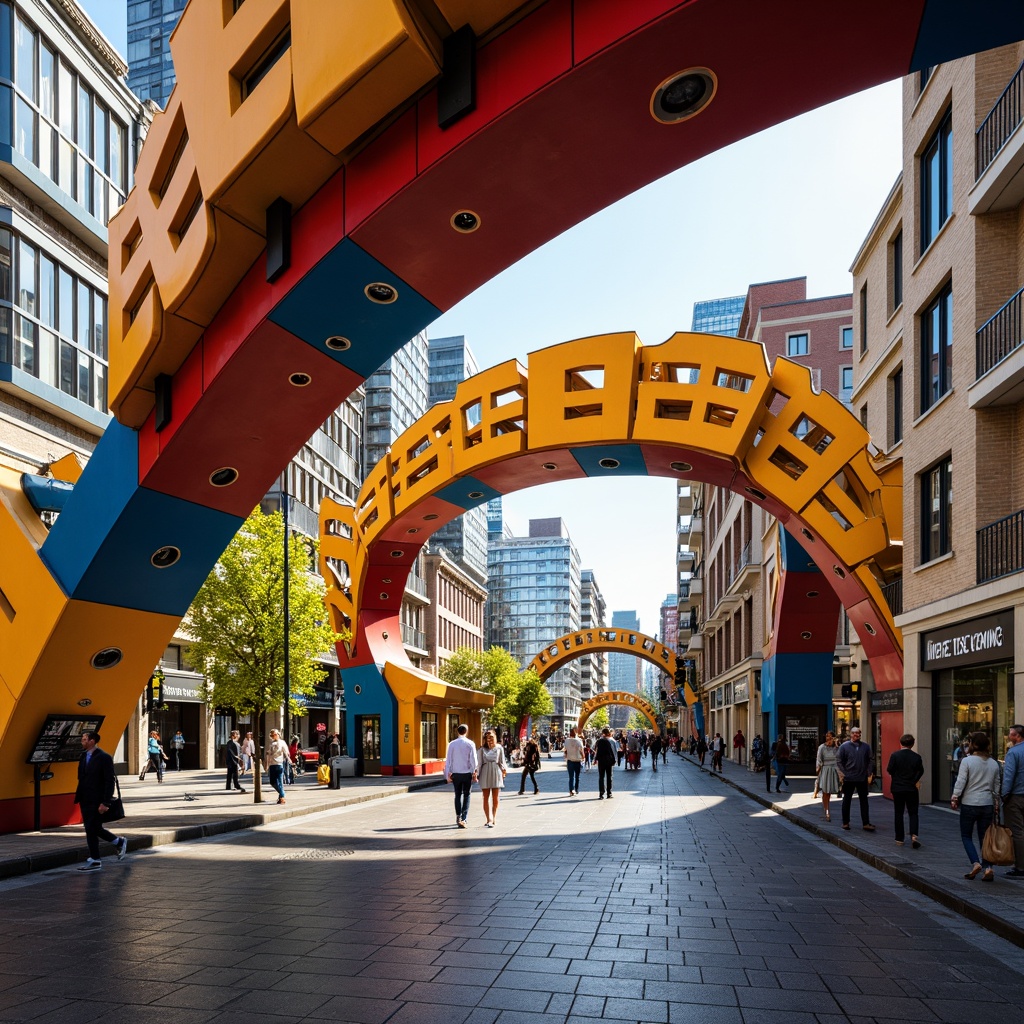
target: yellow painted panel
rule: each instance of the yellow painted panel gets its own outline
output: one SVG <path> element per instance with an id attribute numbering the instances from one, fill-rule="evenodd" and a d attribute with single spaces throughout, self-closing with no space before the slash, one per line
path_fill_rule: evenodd
<path id="1" fill-rule="evenodd" d="M 455 30 L 468 23 L 477 37 L 484 35 L 511 14 L 520 9 L 536 5 L 522 0 L 433 0 L 453 30 Z"/>
<path id="2" fill-rule="evenodd" d="M 71 452 L 50 464 L 49 471 L 53 478 L 59 480 L 73 484 L 77 482 L 81 475 L 83 467 L 78 455 Z"/>
<path id="3" fill-rule="evenodd" d="M 360 490 L 355 515 L 355 525 L 360 543 L 367 547 L 371 545 L 379 534 L 391 524 L 395 517 L 394 491 L 391 461 L 386 455 L 369 474 Z"/>
<path id="4" fill-rule="evenodd" d="M 102 729 L 109 750 L 123 731 L 154 668 L 180 621 L 175 617 L 72 600 L 66 605 L 16 702 L 0 746 L 0 800 L 28 796 L 32 790 L 32 773 L 24 762 L 46 714 L 76 711 L 87 699 L 89 712 L 106 716 Z M 89 663 L 96 651 L 115 646 L 124 652 L 120 664 L 105 670 L 94 669 Z M 62 773 L 47 786 L 47 795 L 74 790 L 74 773 Z"/>
<path id="5" fill-rule="evenodd" d="M 454 408 L 452 402 L 442 402 L 434 406 L 392 444 L 390 455 L 386 456 L 390 467 L 392 497 L 395 516 L 400 516 L 421 501 L 444 487 L 452 481 L 451 416 Z"/>
<path id="6" fill-rule="evenodd" d="M 864 450 L 869 442 L 869 435 L 852 414 L 828 392 L 813 394 L 809 368 L 780 358 L 773 368 L 772 385 L 760 425 L 762 433 L 756 444 L 748 449 L 744 459 L 748 475 L 758 487 L 797 511 L 803 508 L 838 475 L 856 454 Z M 781 395 L 788 399 L 780 409 Z"/>
<path id="7" fill-rule="evenodd" d="M 526 415 L 528 381 L 525 370 L 518 361 L 513 359 L 484 371 L 458 385 L 452 404 L 457 411 L 458 423 L 453 423 L 452 438 L 453 473 L 457 476 L 471 475 L 479 468 L 526 452 L 528 441 Z"/>
<path id="8" fill-rule="evenodd" d="M 529 448 L 533 451 L 576 444 L 622 443 L 630 437 L 636 393 L 640 343 L 635 333 L 621 333 L 581 339 L 533 352 L 528 356 L 529 390 Z"/>
<path id="9" fill-rule="evenodd" d="M 415 9 L 399 0 L 347 0 L 343 3 L 318 0 L 291 0 L 294 91 L 298 125 L 330 152 L 339 155 L 374 126 L 424 88 L 441 72 L 441 42 Z"/>
<path id="10" fill-rule="evenodd" d="M 331 625 L 335 632 L 352 630 L 354 642 L 358 615 L 357 600 L 361 594 L 367 567 L 363 546 L 355 535 L 354 508 L 324 497 L 319 508 L 319 540 L 318 567 L 325 584 L 325 603 L 332 616 Z M 352 581 L 347 589 L 344 585 L 346 580 L 337 580 L 328 559 L 344 562 Z M 352 533 L 351 537 L 329 531 L 327 527 L 333 520 Z"/>
<path id="11" fill-rule="evenodd" d="M 248 0 L 237 8 L 226 0 L 189 4 L 170 40 L 191 147 L 204 197 L 260 234 L 264 233 L 266 209 L 277 196 L 283 196 L 297 209 L 339 166 L 335 158 L 298 127 L 295 120 L 292 85 L 293 48 L 279 49 L 289 28 L 289 0 Z"/>
<path id="12" fill-rule="evenodd" d="M 641 355 L 641 374 L 633 432 L 633 440 L 672 443 L 737 460 L 750 445 L 760 421 L 765 397 L 770 386 L 770 373 L 764 349 L 761 345 L 731 338 L 679 332 L 659 346 L 644 346 Z"/>

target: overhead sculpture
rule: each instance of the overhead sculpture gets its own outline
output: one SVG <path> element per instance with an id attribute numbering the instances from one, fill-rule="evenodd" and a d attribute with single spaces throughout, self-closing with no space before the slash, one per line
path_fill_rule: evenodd
<path id="1" fill-rule="evenodd" d="M 47 531 L 14 474 L 0 471 L 0 813 L 4 828 L 29 827 L 32 787 L 26 749 L 48 712 L 89 706 L 115 735 L 129 719 L 142 687 L 217 556 L 296 450 L 348 393 L 443 310 L 545 241 L 640 186 L 731 142 L 832 99 L 933 64 L 1017 39 L 1019 28 L 1009 4 L 977 0 L 968 19 L 952 19 L 938 0 L 819 4 L 810 18 L 804 0 L 723 4 L 715 0 L 660 0 L 631 4 L 583 0 L 361 0 L 248 0 L 244 3 L 189 3 L 170 42 L 179 84 L 154 122 L 138 163 L 135 188 L 109 227 L 111 424 L 51 530 Z M 823 454 L 794 448 L 790 426 L 765 415 L 754 387 L 724 403 L 748 426 L 760 418 L 776 461 L 745 453 L 747 478 L 713 445 L 693 465 L 764 492 L 766 506 L 799 519 L 820 545 L 820 565 L 837 529 L 843 534 L 840 588 L 848 609 L 878 631 L 871 641 L 882 686 L 898 674 L 898 642 L 879 604 L 871 565 L 884 570 L 886 486 L 865 453 L 836 435 Z M 631 466 L 668 475 L 677 380 L 637 376 L 637 417 L 612 387 L 619 423 L 601 438 Z M 525 452 L 540 480 L 546 452 L 591 443 L 585 415 L 548 436 L 534 423 Z M 61 824 L 73 816 L 74 766 L 56 766 L 42 802 L 43 824 Z M 357 649 L 391 611 L 375 597 L 360 621 Z M 641 350 L 629 342 L 615 346 L 615 365 L 633 365 Z M 809 60 L 833 52 L 837 37 L 856 58 Z M 608 472 L 597 462 L 573 456 L 580 472 Z M 844 478 L 818 472 L 835 463 Z"/>

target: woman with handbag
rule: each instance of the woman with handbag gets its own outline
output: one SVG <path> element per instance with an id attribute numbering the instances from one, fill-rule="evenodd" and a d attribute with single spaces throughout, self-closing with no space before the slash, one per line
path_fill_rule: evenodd
<path id="1" fill-rule="evenodd" d="M 541 769 L 540 749 L 536 741 L 532 738 L 526 743 L 523 754 L 523 763 L 519 795 L 523 795 L 525 791 L 525 786 L 528 774 L 533 786 L 535 796 L 539 791 L 536 781 L 535 773 Z"/>
<path id="2" fill-rule="evenodd" d="M 158 730 L 152 730 L 149 735 L 147 751 L 149 760 L 149 768 L 154 769 L 157 773 L 158 782 L 163 783 L 164 764 L 168 761 L 160 741 L 160 735 Z"/>
<path id="3" fill-rule="evenodd" d="M 986 833 L 999 807 L 1001 773 L 998 761 L 990 756 L 990 738 L 985 732 L 975 732 L 970 737 L 970 754 L 960 760 L 960 765 L 950 807 L 960 812 L 960 831 L 963 845 L 972 865 L 971 869 L 964 877 L 972 881 L 984 868 L 983 881 L 994 882 L 993 866 L 982 854 L 980 858 L 973 841 L 973 831 L 977 828 L 979 845 L 983 847 Z"/>
<path id="4" fill-rule="evenodd" d="M 494 827 L 499 799 L 499 792 L 503 787 L 507 769 L 504 749 L 498 744 L 493 730 L 489 729 L 484 734 L 482 747 L 478 749 L 477 766 L 478 781 L 482 792 L 485 817 L 485 827 Z"/>

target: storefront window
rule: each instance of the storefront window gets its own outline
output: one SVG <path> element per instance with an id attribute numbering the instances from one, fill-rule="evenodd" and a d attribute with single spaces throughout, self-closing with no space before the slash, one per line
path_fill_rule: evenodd
<path id="1" fill-rule="evenodd" d="M 421 713 L 421 760 L 437 759 L 437 737 L 438 715 L 434 713 Z"/>
<path id="2" fill-rule="evenodd" d="M 946 802 L 951 796 L 957 768 L 955 752 L 965 737 L 976 731 L 986 732 L 991 740 L 993 753 L 1002 761 L 1008 744 L 1008 728 L 1014 721 L 1013 678 L 1012 661 L 991 665 L 959 667 L 935 673 L 936 730 L 937 748 L 934 753 L 937 766 L 935 792 L 937 801 Z"/>

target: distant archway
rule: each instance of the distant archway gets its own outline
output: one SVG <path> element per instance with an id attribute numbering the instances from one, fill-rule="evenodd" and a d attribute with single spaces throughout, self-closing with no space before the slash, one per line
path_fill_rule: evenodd
<path id="1" fill-rule="evenodd" d="M 664 730 L 658 720 L 658 712 L 651 704 L 636 694 L 623 691 L 608 691 L 590 698 L 582 703 L 578 724 L 578 728 L 582 729 L 589 718 L 599 708 L 611 705 L 621 705 L 629 707 L 643 715 L 650 721 L 652 729 L 660 733 Z"/>

